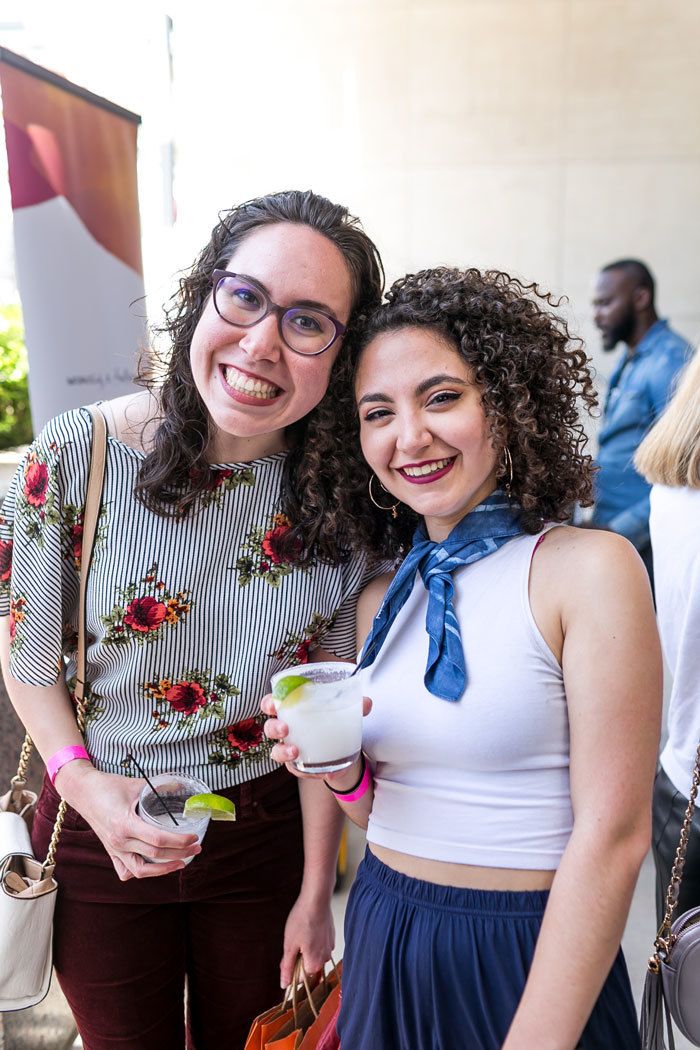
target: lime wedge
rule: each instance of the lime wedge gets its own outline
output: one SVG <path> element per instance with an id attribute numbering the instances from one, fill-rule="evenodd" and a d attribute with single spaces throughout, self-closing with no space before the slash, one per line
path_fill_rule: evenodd
<path id="1" fill-rule="evenodd" d="M 227 821 L 236 821 L 235 806 L 233 802 L 221 795 L 213 793 L 203 793 L 191 796 L 185 802 L 183 813 L 185 817 L 202 817 L 208 814 L 212 820 Z"/>
<path id="2" fill-rule="evenodd" d="M 278 704 L 289 706 L 297 703 L 305 697 L 309 692 L 303 688 L 311 683 L 311 680 L 306 676 L 298 674 L 289 674 L 278 680 L 275 685 L 272 694 L 273 698 Z"/>

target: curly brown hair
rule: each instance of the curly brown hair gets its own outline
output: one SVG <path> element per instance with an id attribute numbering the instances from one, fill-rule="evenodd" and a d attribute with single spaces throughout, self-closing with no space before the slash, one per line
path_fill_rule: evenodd
<path id="1" fill-rule="evenodd" d="M 367 491 L 371 473 L 360 452 L 358 415 L 354 395 L 354 377 L 363 351 L 378 334 L 408 327 L 426 327 L 447 340 L 473 370 L 496 450 L 509 449 L 513 464 L 512 497 L 522 508 L 522 525 L 526 532 L 537 533 L 545 521 L 567 521 L 576 502 L 588 507 L 592 502 L 593 459 L 584 451 L 588 441 L 579 414 L 579 400 L 589 412 L 598 404 L 582 341 L 572 336 L 566 320 L 554 312 L 563 303 L 533 283 L 527 284 L 503 272 L 436 268 L 405 276 L 394 283 L 381 306 L 364 318 L 356 330 L 353 355 L 343 361 L 328 392 L 336 407 L 332 426 L 323 432 L 316 431 L 308 462 L 317 474 L 316 489 L 326 486 L 325 527 L 350 548 L 362 550 L 377 558 L 397 558 L 409 545 L 419 517 L 402 503 L 396 519 L 372 504 Z M 387 494 L 386 506 L 395 501 Z M 504 467 L 499 476 L 506 482 Z"/>
<path id="2" fill-rule="evenodd" d="M 344 357 L 350 344 L 355 318 L 380 304 L 384 279 L 382 261 L 376 246 L 346 208 L 310 191 L 293 190 L 258 197 L 220 214 L 209 241 L 190 270 L 181 279 L 162 326 L 155 329 L 166 336 L 169 344 L 163 360 L 151 354 L 142 364 L 139 380 L 155 394 L 159 417 L 151 448 L 142 463 L 135 491 L 137 498 L 160 516 L 185 517 L 198 508 L 211 483 L 211 471 L 207 456 L 211 435 L 211 419 L 193 379 L 190 361 L 190 342 L 211 293 L 213 270 L 225 267 L 236 249 L 250 233 L 264 226 L 282 223 L 304 224 L 329 239 L 342 253 L 350 274 L 353 300 L 340 359 Z M 285 461 L 280 508 L 300 527 L 289 542 L 297 544 L 299 533 L 304 541 L 304 559 L 310 557 L 322 525 L 321 518 L 304 510 L 318 505 L 313 472 L 305 463 L 305 445 L 308 431 L 318 415 L 320 427 L 334 413 L 330 404 L 321 402 L 310 414 L 287 430 L 291 450 Z M 328 550 L 336 551 L 335 543 Z"/>

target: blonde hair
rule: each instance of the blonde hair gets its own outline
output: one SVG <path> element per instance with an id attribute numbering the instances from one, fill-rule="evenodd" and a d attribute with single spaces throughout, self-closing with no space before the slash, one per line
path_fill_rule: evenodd
<path id="1" fill-rule="evenodd" d="M 683 373 L 677 391 L 662 415 L 638 448 L 634 461 L 636 468 L 650 483 L 678 487 L 700 488 L 700 352 L 696 352 Z"/>

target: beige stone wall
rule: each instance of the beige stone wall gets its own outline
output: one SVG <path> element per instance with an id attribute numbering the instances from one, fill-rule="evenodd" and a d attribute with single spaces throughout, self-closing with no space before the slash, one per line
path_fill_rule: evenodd
<path id="1" fill-rule="evenodd" d="M 302 0 L 294 3 L 259 0 L 244 36 L 257 46 L 243 47 L 241 11 L 215 37 L 197 28 L 198 10 L 175 19 L 178 182 L 188 209 L 179 213 L 183 234 L 196 248 L 210 219 L 212 198 L 221 204 L 281 186 L 309 185 L 349 203 L 381 245 L 390 277 L 426 265 L 450 263 L 503 267 L 569 295 L 574 313 L 603 374 L 610 371 L 611 358 L 602 359 L 589 317 L 590 280 L 597 267 L 622 255 L 640 255 L 658 278 L 660 311 L 691 339 L 700 341 L 700 5 L 690 0 Z M 269 124 L 266 134 L 253 133 L 249 147 L 226 140 L 227 114 L 194 91 L 190 80 L 178 95 L 178 79 L 185 63 L 205 46 L 228 86 L 246 99 L 230 105 L 229 139 L 238 139 L 256 113 Z M 217 134 L 220 161 L 203 176 L 202 161 Z M 195 185 L 200 187 L 201 210 L 191 206 Z"/>

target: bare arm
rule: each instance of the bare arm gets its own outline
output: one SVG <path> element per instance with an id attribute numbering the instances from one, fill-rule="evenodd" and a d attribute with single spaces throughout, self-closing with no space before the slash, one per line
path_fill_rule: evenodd
<path id="1" fill-rule="evenodd" d="M 181 836 L 152 828 L 135 815 L 135 804 L 144 781 L 100 772 L 87 760 L 75 760 L 60 769 L 55 780 L 56 790 L 90 825 L 103 843 L 120 878 L 126 880 L 132 877 L 153 877 L 184 868 L 184 859 L 201 851 L 194 836 Z M 7 691 L 14 708 L 44 761 L 62 747 L 83 744 L 68 691 L 63 681 L 48 687 L 29 686 L 14 679 L 9 672 L 9 617 L 0 617 L 0 662 Z M 143 855 L 169 861 L 156 865 L 146 864 Z"/>
<path id="2" fill-rule="evenodd" d="M 360 596 L 357 608 L 357 638 L 365 640 L 369 633 L 373 620 L 394 574 L 385 574 L 370 582 Z M 353 823 L 365 830 L 368 825 L 369 815 L 372 809 L 374 794 L 373 785 L 370 781 L 370 787 L 360 799 L 355 802 L 346 803 L 336 796 L 336 800 L 341 809 Z M 362 770 L 361 761 L 359 758 L 351 767 L 327 778 L 331 786 L 341 791 L 347 791 L 357 784 Z M 368 714 L 372 704 L 366 701 L 364 715 Z"/>
<path id="3" fill-rule="evenodd" d="M 330 905 L 337 869 L 337 859 L 343 824 L 343 817 L 329 792 L 319 778 L 300 775 L 290 762 L 297 756 L 295 748 L 292 759 L 282 758 L 291 772 L 298 776 L 303 823 L 304 869 L 300 893 L 289 915 L 285 928 L 283 956 L 280 965 L 280 987 L 287 987 L 291 981 L 296 956 L 301 952 L 307 973 L 313 973 L 321 969 L 330 957 L 335 941 L 335 934 Z M 313 661 L 336 661 L 334 654 L 317 649 L 312 655 Z M 263 703 L 263 710 L 274 713 L 274 705 L 268 710 Z M 281 726 L 286 734 L 287 726 L 270 719 Z"/>
<path id="4" fill-rule="evenodd" d="M 652 785 L 659 738 L 661 699 L 661 657 L 648 581 L 640 559 L 627 542 L 611 534 L 586 534 L 584 539 L 564 539 L 560 554 L 550 549 L 547 583 L 558 590 L 563 638 L 562 663 L 569 712 L 571 743 L 570 765 L 574 828 L 552 886 L 528 981 L 503 1050 L 574 1050 L 617 952 L 641 862 L 649 846 Z"/>

